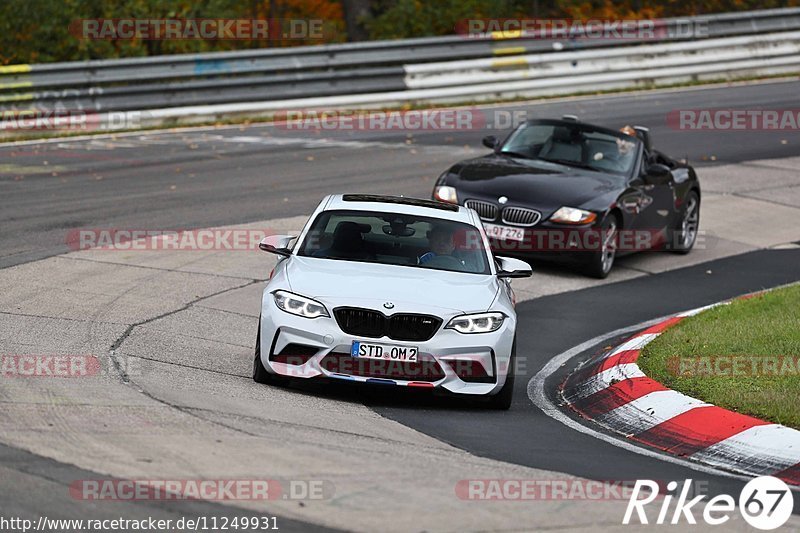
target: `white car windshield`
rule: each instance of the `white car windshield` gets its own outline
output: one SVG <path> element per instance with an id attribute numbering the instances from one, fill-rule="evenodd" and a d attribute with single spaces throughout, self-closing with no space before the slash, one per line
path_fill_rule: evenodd
<path id="1" fill-rule="evenodd" d="M 435 218 L 392 213 L 359 211 L 325 211 L 315 219 L 298 252 L 300 256 L 396 265 L 478 274 L 490 274 L 489 264 L 481 235 L 478 229 L 468 224 Z"/>

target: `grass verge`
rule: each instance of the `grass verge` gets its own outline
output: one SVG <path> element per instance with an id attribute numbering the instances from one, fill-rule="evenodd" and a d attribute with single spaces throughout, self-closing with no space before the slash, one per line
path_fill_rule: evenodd
<path id="1" fill-rule="evenodd" d="M 800 285 L 795 285 L 711 309 L 684 320 L 646 346 L 638 361 L 639 365 L 648 376 L 675 390 L 722 407 L 800 429 Z"/>

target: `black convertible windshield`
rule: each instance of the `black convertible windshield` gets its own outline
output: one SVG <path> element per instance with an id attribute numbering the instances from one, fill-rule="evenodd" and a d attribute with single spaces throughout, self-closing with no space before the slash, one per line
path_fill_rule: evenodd
<path id="1" fill-rule="evenodd" d="M 634 137 L 604 129 L 601 130 L 586 124 L 542 121 L 526 123 L 515 130 L 501 148 L 500 153 L 515 157 L 537 160 L 620 175 L 630 175 L 635 164 L 639 141 Z"/>
<path id="2" fill-rule="evenodd" d="M 482 237 L 478 229 L 468 224 L 435 218 L 392 213 L 336 210 L 323 212 L 315 219 L 298 252 L 299 256 L 366 262 L 479 274 L 490 274 L 490 269 Z"/>

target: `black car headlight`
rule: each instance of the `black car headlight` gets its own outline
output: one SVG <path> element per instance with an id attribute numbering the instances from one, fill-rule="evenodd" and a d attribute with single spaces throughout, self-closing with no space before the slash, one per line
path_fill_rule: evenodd
<path id="1" fill-rule="evenodd" d="M 447 324 L 446 329 L 453 329 L 460 333 L 469 334 L 493 332 L 501 327 L 506 317 L 503 313 L 497 312 L 482 313 L 463 315 L 455 317 Z"/>
<path id="2" fill-rule="evenodd" d="M 549 219 L 554 222 L 566 224 L 583 225 L 593 223 L 597 218 L 596 213 L 581 209 L 565 206 L 561 206 Z"/>
<path id="3" fill-rule="evenodd" d="M 288 313 L 307 318 L 328 317 L 330 316 L 325 306 L 321 303 L 315 300 L 282 290 L 278 290 L 273 293 L 274 300 L 278 308 Z"/>
<path id="4" fill-rule="evenodd" d="M 455 188 L 450 186 L 435 186 L 433 195 L 434 199 L 444 202 L 450 203 L 457 204 L 458 202 L 457 192 Z"/>

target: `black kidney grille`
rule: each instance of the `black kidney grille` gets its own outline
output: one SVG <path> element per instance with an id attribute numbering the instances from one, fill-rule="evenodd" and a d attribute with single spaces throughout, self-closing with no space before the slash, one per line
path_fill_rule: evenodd
<path id="1" fill-rule="evenodd" d="M 443 321 L 437 317 L 427 315 L 409 314 L 398 314 L 390 317 L 389 322 L 388 336 L 393 339 L 408 341 L 425 341 L 430 339 L 438 329 Z"/>
<path id="2" fill-rule="evenodd" d="M 541 219 L 541 214 L 539 211 L 532 209 L 517 207 L 505 207 L 502 212 L 501 220 L 505 223 L 512 225 L 529 227 L 537 224 Z"/>
<path id="3" fill-rule="evenodd" d="M 386 328 L 386 318 L 382 313 L 370 310 L 357 308 L 339 308 L 334 310 L 335 317 L 340 328 L 346 333 L 354 335 L 377 338 L 383 336 Z"/>
<path id="4" fill-rule="evenodd" d="M 395 340 L 410 341 L 425 341 L 430 339 L 440 327 L 442 320 L 435 316 L 416 314 L 398 314 L 387 317 L 380 312 L 367 309 L 355 308 L 336 308 L 334 314 L 338 325 L 346 334 L 375 338 L 386 336 Z"/>
<path id="5" fill-rule="evenodd" d="M 498 210 L 497 206 L 489 202 L 478 200 L 474 200 L 470 199 L 465 201 L 464 205 L 468 208 L 474 209 L 482 220 L 487 221 L 493 221 L 497 218 Z"/>

